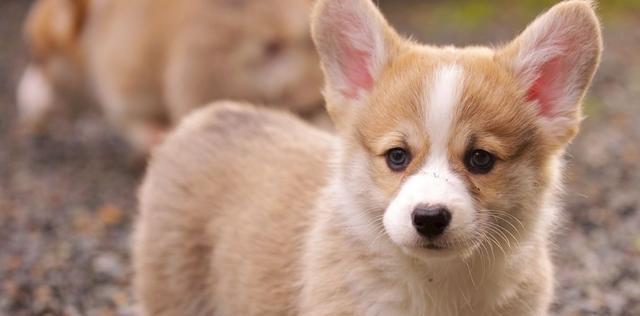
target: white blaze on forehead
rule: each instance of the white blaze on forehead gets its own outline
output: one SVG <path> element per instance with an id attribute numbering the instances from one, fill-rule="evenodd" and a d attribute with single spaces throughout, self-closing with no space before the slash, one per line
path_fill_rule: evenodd
<path id="1" fill-rule="evenodd" d="M 452 214 L 451 228 L 463 228 L 471 222 L 474 216 L 472 199 L 463 180 L 450 169 L 448 145 L 454 121 L 454 114 L 460 103 L 462 95 L 464 74 L 463 69 L 460 65 L 453 64 L 439 67 L 426 82 L 431 84 L 425 89 L 424 108 L 425 126 L 428 134 L 429 144 L 428 154 L 422 168 L 407 179 L 386 211 L 384 220 L 385 228 L 392 239 L 399 244 L 410 245 L 418 238 L 412 223 L 412 212 L 419 205 L 434 205 L 439 204 L 445 206 Z"/>
<path id="2" fill-rule="evenodd" d="M 431 151 L 445 149 L 447 144 L 453 119 L 454 111 L 460 100 L 462 92 L 463 80 L 463 70 L 459 65 L 454 64 L 450 65 L 442 66 L 436 70 L 435 75 L 430 80 L 433 84 L 430 91 L 425 94 L 426 98 L 424 104 L 425 122 L 431 144 Z"/>

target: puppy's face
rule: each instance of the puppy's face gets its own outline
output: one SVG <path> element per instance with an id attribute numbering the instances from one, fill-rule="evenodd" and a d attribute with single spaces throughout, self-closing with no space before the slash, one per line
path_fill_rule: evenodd
<path id="1" fill-rule="evenodd" d="M 601 47 L 599 28 L 593 11 L 586 2 L 576 1 L 560 4 L 534 22 L 520 37 L 502 49 L 474 48 L 461 49 L 424 47 L 404 41 L 391 29 L 369 1 L 327 1 L 319 3 L 314 16 L 314 38 L 318 46 L 327 80 L 326 94 L 331 115 L 345 139 L 342 170 L 345 189 L 354 192 L 351 197 L 359 207 L 348 216 L 358 219 L 353 232 L 367 238 L 376 239 L 376 229 L 382 226 L 389 239 L 408 253 L 419 257 L 430 256 L 469 255 L 476 249 L 505 248 L 526 238 L 554 219 L 541 208 L 557 176 L 558 160 L 564 146 L 576 134 L 580 117 L 579 103 L 598 64 Z"/>
<path id="2" fill-rule="evenodd" d="M 223 36 L 230 36 L 227 46 L 229 71 L 237 78 L 231 90 L 239 89 L 242 95 L 259 102 L 282 106 L 298 112 L 303 112 L 308 109 L 315 109 L 321 102 L 320 88 L 322 84 L 322 75 L 319 65 L 319 60 L 309 34 L 309 18 L 311 7 L 311 0 L 285 0 L 251 1 L 232 0 L 228 2 L 222 11 L 227 17 L 221 17 L 227 21 L 225 25 L 229 28 Z"/>

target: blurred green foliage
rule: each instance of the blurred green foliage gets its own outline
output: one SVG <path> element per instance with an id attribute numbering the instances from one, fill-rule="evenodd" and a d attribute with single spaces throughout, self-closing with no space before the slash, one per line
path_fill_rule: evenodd
<path id="1" fill-rule="evenodd" d="M 588 94 L 583 101 L 582 105 L 583 107 L 583 115 L 587 117 L 597 117 L 601 115 L 604 106 L 602 102 L 603 101 L 598 98 L 591 96 L 593 95 Z"/>
<path id="2" fill-rule="evenodd" d="M 463 0 L 441 1 L 426 1 L 410 0 L 405 2 L 413 6 L 412 12 L 423 18 L 429 17 L 445 24 L 455 25 L 469 29 L 501 21 L 510 21 L 529 20 L 560 1 L 556 0 Z M 630 18 L 640 18 L 640 0 L 602 0 L 597 2 L 598 11 L 605 23 L 614 22 Z"/>

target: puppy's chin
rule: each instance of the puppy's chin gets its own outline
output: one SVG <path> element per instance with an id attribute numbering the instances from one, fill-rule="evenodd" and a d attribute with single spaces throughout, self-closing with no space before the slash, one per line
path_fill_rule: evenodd
<path id="1" fill-rule="evenodd" d="M 472 255 L 477 247 L 476 243 L 470 241 L 465 243 L 459 243 L 453 244 L 447 241 L 447 236 L 433 241 L 429 241 L 418 238 L 412 242 L 408 243 L 397 243 L 393 241 L 402 251 L 405 254 L 411 257 L 422 260 L 431 260 L 438 259 L 443 260 L 457 258 L 465 259 Z"/>

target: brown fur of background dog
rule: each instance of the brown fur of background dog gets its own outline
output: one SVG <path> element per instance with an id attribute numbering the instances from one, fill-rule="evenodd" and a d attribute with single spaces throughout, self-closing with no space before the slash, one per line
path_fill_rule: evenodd
<path id="1" fill-rule="evenodd" d="M 162 138 L 164 131 L 192 109 L 217 99 L 236 99 L 285 109 L 305 116 L 323 110 L 320 93 L 321 77 L 317 56 L 308 33 L 309 0 L 278 0 L 256 1 L 233 0 L 40 0 L 33 5 L 25 26 L 26 37 L 33 59 L 26 72 L 18 92 L 19 110 L 23 125 L 31 131 L 40 129 L 54 110 L 67 100 L 65 96 L 88 95 L 98 100 L 108 117 L 139 151 L 145 152 Z"/>

